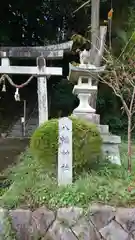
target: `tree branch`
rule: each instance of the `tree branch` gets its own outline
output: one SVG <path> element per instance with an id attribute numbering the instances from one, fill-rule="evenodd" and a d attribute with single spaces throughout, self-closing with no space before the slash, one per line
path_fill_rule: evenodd
<path id="1" fill-rule="evenodd" d="M 135 86 L 134 86 L 131 100 L 130 105 L 129 111 L 131 115 L 132 112 L 133 104 L 135 96 Z"/>
<path id="2" fill-rule="evenodd" d="M 74 13 L 78 12 L 81 8 L 85 7 L 86 5 L 90 3 L 91 0 L 88 0 L 88 1 L 84 3 L 73 12 Z"/>

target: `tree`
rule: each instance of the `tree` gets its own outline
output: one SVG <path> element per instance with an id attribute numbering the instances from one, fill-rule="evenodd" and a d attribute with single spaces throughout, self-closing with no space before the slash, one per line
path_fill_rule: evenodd
<path id="1" fill-rule="evenodd" d="M 113 58 L 109 52 L 108 55 L 108 59 L 107 63 L 108 63 L 107 69 L 105 72 L 104 76 L 99 76 L 100 79 L 102 83 L 107 84 L 113 91 L 116 96 L 120 98 L 122 105 L 122 111 L 125 111 L 126 114 L 128 119 L 128 131 L 127 129 L 128 135 L 128 171 L 131 172 L 131 158 L 132 154 L 131 147 L 131 137 L 132 137 L 131 133 L 135 126 L 134 122 L 135 110 L 135 52 L 132 52 L 132 55 L 130 52 L 130 56 L 129 58 L 129 53 L 127 54 L 122 54 L 122 58 L 117 59 Z"/>

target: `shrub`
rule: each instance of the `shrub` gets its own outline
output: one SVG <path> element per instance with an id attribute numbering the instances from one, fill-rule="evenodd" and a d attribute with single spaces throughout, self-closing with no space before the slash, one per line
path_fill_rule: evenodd
<path id="1" fill-rule="evenodd" d="M 89 123 L 83 120 L 77 119 L 78 118 L 69 117 L 72 121 L 73 129 L 73 168 L 76 172 L 85 170 L 89 168 L 93 162 L 97 160 L 101 155 L 101 143 L 102 143 L 101 139 L 100 134 L 95 124 Z M 45 165 L 45 166 L 50 168 L 57 165 L 58 142 L 58 119 L 51 119 L 44 124 L 39 127 L 34 133 L 31 139 L 30 146 L 31 151 L 34 157 L 35 157 Z"/>

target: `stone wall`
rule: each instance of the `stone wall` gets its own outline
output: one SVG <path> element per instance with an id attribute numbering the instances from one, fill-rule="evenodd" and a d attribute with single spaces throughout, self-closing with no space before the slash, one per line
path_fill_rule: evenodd
<path id="1" fill-rule="evenodd" d="M 15 240 L 15 239 L 22 240 L 102 240 L 131 240 L 135 239 L 135 209 L 116 208 L 108 206 L 94 205 L 85 213 L 82 208 L 73 207 L 67 208 L 63 208 L 59 209 L 55 212 L 47 209 L 46 207 L 42 207 L 34 211 L 21 209 L 11 210 L 0 209 L 0 240 L 8 239 Z"/>

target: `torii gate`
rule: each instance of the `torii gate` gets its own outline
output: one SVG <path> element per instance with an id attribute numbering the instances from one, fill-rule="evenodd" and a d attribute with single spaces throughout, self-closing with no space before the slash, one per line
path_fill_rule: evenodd
<path id="1" fill-rule="evenodd" d="M 45 59 L 62 59 L 63 57 L 64 51 L 70 51 L 72 47 L 73 42 L 71 41 L 70 41 L 65 43 L 47 46 L 41 47 L 0 47 L 0 57 L 1 59 L 0 74 L 19 74 L 32 75 L 37 77 L 38 83 L 37 82 L 38 88 L 38 99 L 39 121 L 39 125 L 43 123 L 48 120 L 48 110 L 47 89 L 47 76 L 62 76 L 62 68 L 60 67 L 46 67 L 46 63 Z M 37 66 L 28 66 L 30 67 L 24 66 L 10 66 L 10 58 L 24 58 L 22 59 L 28 58 L 30 59 L 37 58 Z"/>

